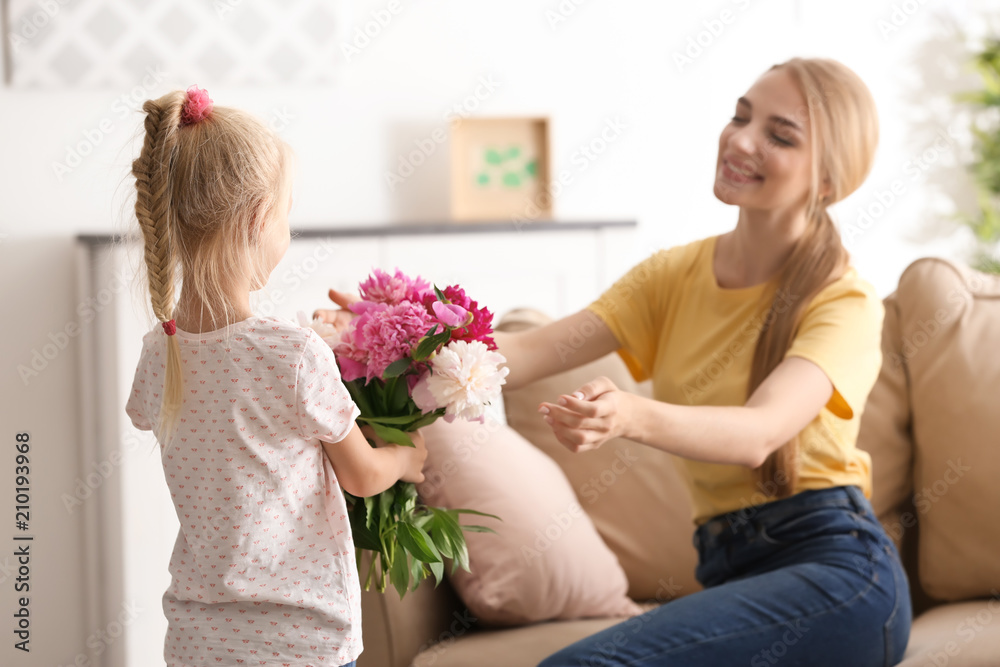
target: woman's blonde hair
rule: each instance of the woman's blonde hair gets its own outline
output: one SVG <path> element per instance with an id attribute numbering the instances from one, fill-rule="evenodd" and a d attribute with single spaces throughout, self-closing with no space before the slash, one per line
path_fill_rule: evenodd
<path id="1" fill-rule="evenodd" d="M 258 244 L 270 215 L 290 185 L 291 150 L 277 135 L 250 114 L 231 108 L 217 106 L 200 122 L 182 125 L 181 116 L 186 99 L 185 91 L 174 91 L 143 104 L 145 133 L 141 151 L 132 166 L 136 189 L 135 213 L 144 241 L 144 259 L 153 314 L 162 323 L 175 318 L 175 289 L 179 278 L 206 306 L 209 322 L 219 328 L 235 321 L 235 307 L 226 296 L 226 286 L 236 277 L 249 278 L 261 286 L 266 279 L 264 260 Z M 182 401 L 183 383 L 179 345 L 175 335 L 167 336 L 166 370 L 156 437 L 165 445 L 175 426 Z"/>
<path id="2" fill-rule="evenodd" d="M 782 361 L 793 340 L 805 310 L 817 293 L 842 276 L 851 259 L 826 208 L 851 194 L 863 183 L 871 169 L 879 135 L 877 113 L 873 97 L 864 82 L 849 68 L 834 60 L 793 58 L 770 68 L 786 70 L 797 83 L 806 101 L 812 149 L 811 183 L 806 213 L 809 224 L 781 271 L 778 290 L 756 345 L 747 392 L 748 397 Z M 800 443 L 798 435 L 771 454 L 755 472 L 759 486 L 770 496 L 785 497 L 793 493 L 798 481 L 797 462 Z M 792 306 L 780 306 L 788 295 L 793 295 Z M 820 195 L 824 184 L 830 189 L 826 197 Z"/>

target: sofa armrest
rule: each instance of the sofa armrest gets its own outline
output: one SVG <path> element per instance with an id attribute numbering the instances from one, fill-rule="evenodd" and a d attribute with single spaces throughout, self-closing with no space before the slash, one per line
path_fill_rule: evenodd
<path id="1" fill-rule="evenodd" d="M 447 581 L 443 581 L 436 589 L 432 577 L 423 581 L 415 591 L 407 592 L 402 601 L 394 588 L 390 587 L 384 594 L 376 591 L 362 591 L 362 619 L 364 651 L 357 661 L 358 667 L 409 667 L 415 656 L 435 643 L 463 633 L 472 625 L 463 619 L 471 618 Z M 367 571 L 366 562 L 362 570 Z"/>

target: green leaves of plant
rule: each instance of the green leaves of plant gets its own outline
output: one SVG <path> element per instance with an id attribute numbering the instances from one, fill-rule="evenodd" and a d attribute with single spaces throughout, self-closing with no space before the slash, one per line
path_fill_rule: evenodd
<path id="1" fill-rule="evenodd" d="M 491 528 L 473 525 L 460 525 L 459 514 L 469 514 L 501 520 L 494 515 L 467 509 L 449 509 L 430 507 L 421 504 L 414 484 L 398 481 L 393 487 L 376 496 L 358 498 L 344 492 L 350 506 L 349 515 L 356 550 L 364 550 L 374 552 L 363 589 L 370 590 L 372 583 L 383 593 L 390 582 L 402 598 L 407 590 L 414 590 L 425 577 L 433 574 L 436 586 L 443 580 L 445 573 L 445 560 L 452 560 L 452 574 L 460 567 L 468 571 L 470 566 L 468 549 L 463 532 L 495 532 Z"/>

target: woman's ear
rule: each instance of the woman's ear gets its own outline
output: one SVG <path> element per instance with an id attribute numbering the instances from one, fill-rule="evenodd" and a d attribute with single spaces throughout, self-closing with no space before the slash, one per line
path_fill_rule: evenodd
<path id="1" fill-rule="evenodd" d="M 821 201 L 825 203 L 828 202 L 832 195 L 832 185 L 830 181 L 829 177 L 824 177 L 821 183 L 819 193 Z"/>

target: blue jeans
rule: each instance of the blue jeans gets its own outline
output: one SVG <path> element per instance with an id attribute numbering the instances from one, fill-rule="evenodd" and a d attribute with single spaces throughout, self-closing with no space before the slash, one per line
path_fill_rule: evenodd
<path id="1" fill-rule="evenodd" d="M 912 617 L 909 586 L 896 549 L 885 533 L 860 489 L 854 485 L 806 491 L 739 512 L 720 515 L 699 526 L 694 537 L 700 560 L 695 573 L 705 590 L 676 599 L 582 640 L 545 659 L 538 667 L 620 666 L 641 667 L 812 666 L 890 667 L 901 661 L 908 641 Z"/>
<path id="2" fill-rule="evenodd" d="M 352 662 L 342 665 L 341 667 L 356 667 L 356 661 L 352 661 Z"/>

